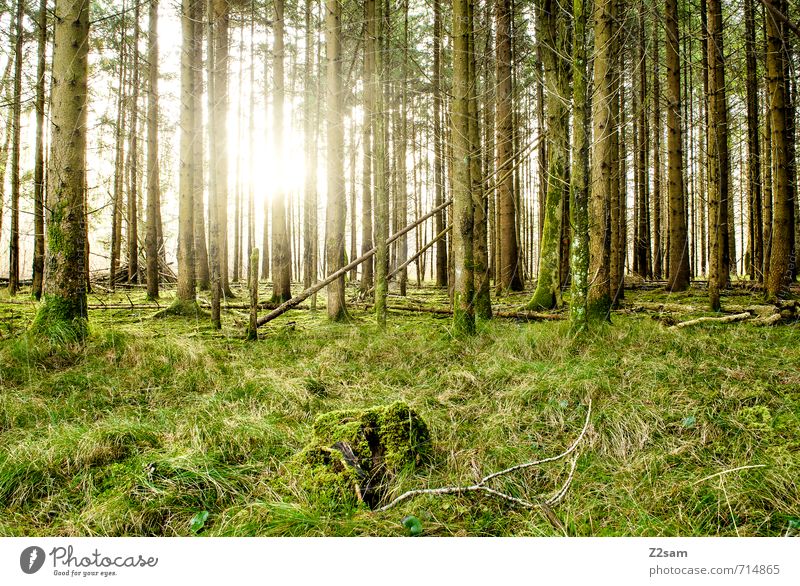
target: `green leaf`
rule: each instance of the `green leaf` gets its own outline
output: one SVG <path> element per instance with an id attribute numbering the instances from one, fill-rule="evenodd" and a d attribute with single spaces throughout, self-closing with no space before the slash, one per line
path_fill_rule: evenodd
<path id="1" fill-rule="evenodd" d="M 190 522 L 190 530 L 192 533 L 196 533 L 200 531 L 204 526 L 209 516 L 209 512 L 205 510 L 196 513 L 192 518 Z"/>
<path id="2" fill-rule="evenodd" d="M 421 521 L 415 516 L 410 515 L 402 518 L 402 525 L 407 529 L 410 536 L 418 536 L 423 533 L 423 529 Z"/>

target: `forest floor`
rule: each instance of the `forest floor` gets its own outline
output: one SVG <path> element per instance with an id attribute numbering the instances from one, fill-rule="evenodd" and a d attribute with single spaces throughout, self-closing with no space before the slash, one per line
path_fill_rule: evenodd
<path id="1" fill-rule="evenodd" d="M 393 311 L 386 331 L 380 331 L 366 309 L 352 309 L 353 324 L 328 323 L 324 311 L 296 310 L 264 326 L 258 342 L 245 341 L 246 310 L 224 311 L 222 331 L 211 330 L 207 317 L 154 319 L 157 307 L 144 301 L 143 292 L 90 295 L 90 319 L 91 335 L 84 348 L 49 346 L 24 334 L 36 308 L 23 293 L 12 300 L 0 292 L 0 535 L 406 535 L 400 519 L 410 514 L 420 518 L 425 535 L 731 536 L 800 535 L 800 324 L 767 327 L 745 322 L 670 329 L 654 311 L 624 310 L 580 337 L 572 336 L 566 322 L 499 319 L 481 324 L 474 339 L 454 339 L 448 315 Z M 315 416 L 330 410 L 407 401 L 430 425 L 434 455 L 428 465 L 394 479 L 391 496 L 410 489 L 474 483 L 484 475 L 522 462 L 560 454 L 581 432 L 589 398 L 594 402 L 591 424 L 581 444 L 574 480 L 551 520 L 538 509 L 521 509 L 490 496 L 420 496 L 384 513 L 317 501 L 303 490 L 291 459 L 310 441 Z M 555 492 L 567 476 L 569 463 L 562 460 L 497 479 L 496 488 L 524 499 Z M 705 292 L 697 289 L 676 296 L 654 289 L 626 292 L 626 306 L 670 302 L 696 307 L 678 320 L 705 314 Z M 441 291 L 423 287 L 404 299 L 392 295 L 389 303 L 445 307 Z M 723 298 L 723 305 L 759 303 L 760 294 L 736 287 Z M 529 294 L 501 299 L 507 308 L 519 306 Z M 205 524 L 196 518 L 207 510 Z"/>

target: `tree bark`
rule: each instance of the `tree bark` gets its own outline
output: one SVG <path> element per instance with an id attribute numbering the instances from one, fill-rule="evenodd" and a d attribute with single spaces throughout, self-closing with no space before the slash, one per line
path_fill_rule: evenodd
<path id="1" fill-rule="evenodd" d="M 159 248 L 158 244 L 159 188 L 158 127 L 158 77 L 159 73 L 158 62 L 159 55 L 158 44 L 158 0 L 149 0 L 148 53 L 148 100 L 147 123 L 147 217 L 145 242 L 146 254 L 147 294 L 149 299 L 159 298 Z"/>
<path id="2" fill-rule="evenodd" d="M 44 271 L 45 238 L 44 211 L 46 199 L 44 169 L 44 129 L 45 107 L 45 80 L 47 37 L 47 0 L 40 0 L 38 16 L 38 25 L 39 29 L 35 108 L 36 108 L 36 130 L 34 184 L 34 244 L 33 267 L 32 294 L 38 301 L 41 297 L 43 289 Z M 124 93 L 120 83 L 120 92 Z"/>
<path id="3" fill-rule="evenodd" d="M 87 124 L 89 25 L 89 0 L 57 0 L 54 9 L 55 16 L 53 70 L 51 148 L 48 173 L 50 201 L 49 209 L 47 270 L 43 302 L 38 309 L 33 325 L 33 330 L 60 341 L 83 340 L 88 332 L 88 319 L 85 272 L 86 209 L 85 204 L 86 178 L 86 138 Z"/>
<path id="4" fill-rule="evenodd" d="M 20 252 L 19 243 L 20 199 L 21 130 L 22 74 L 23 25 L 24 7 L 24 0 L 17 0 L 16 9 L 14 42 L 13 46 L 15 67 L 14 71 L 12 129 L 11 164 L 11 212 L 9 258 L 9 275 L 8 290 L 10 295 L 15 295 L 19 289 Z"/>

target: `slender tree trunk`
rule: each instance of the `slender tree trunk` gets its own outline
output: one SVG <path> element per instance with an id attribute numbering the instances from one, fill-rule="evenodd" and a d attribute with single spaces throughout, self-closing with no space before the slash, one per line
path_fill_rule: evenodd
<path id="1" fill-rule="evenodd" d="M 199 90 L 194 87 L 195 76 L 192 69 L 194 64 L 195 27 L 192 21 L 193 4 L 200 0 L 183 0 L 181 16 L 182 38 L 181 63 L 180 161 L 179 172 L 179 218 L 178 251 L 178 279 L 176 296 L 178 304 L 195 303 L 194 217 L 193 212 L 194 200 L 194 142 L 201 138 L 196 135 L 194 92 Z"/>
<path id="2" fill-rule="evenodd" d="M 159 180 L 158 155 L 158 58 L 159 54 L 157 25 L 158 21 L 158 0 L 149 0 L 148 55 L 148 100 L 147 123 L 147 217 L 145 242 L 146 256 L 147 295 L 149 299 L 155 299 L 159 297 L 159 266 L 157 218 L 159 214 L 158 203 Z"/>
<path id="3" fill-rule="evenodd" d="M 193 211 L 194 252 L 196 284 L 199 289 L 205 291 L 210 289 L 209 256 L 207 247 L 206 234 L 204 194 L 204 149 L 202 112 L 203 82 L 203 20 L 205 9 L 203 0 L 193 0 L 191 3 L 193 31 L 192 69 L 193 73 L 193 110 L 195 114 L 193 120 L 193 131 L 194 135 L 193 146 L 193 195 L 192 199 Z"/>
<path id="4" fill-rule="evenodd" d="M 139 76 L 140 68 L 139 40 L 140 34 L 140 3 L 136 2 L 134 6 L 134 20 L 132 74 L 131 119 L 129 145 L 129 183 L 127 207 L 128 267 L 128 282 L 133 283 L 139 282 L 139 270 L 138 259 L 139 255 L 138 238 L 138 183 L 139 179 L 138 166 L 139 158 L 138 135 L 138 120 L 140 80 Z"/>
<path id="5" fill-rule="evenodd" d="M 791 253 L 793 204 L 789 184 L 789 161 L 787 145 L 787 83 L 784 64 L 784 27 L 768 9 L 766 13 L 767 49 L 766 59 L 769 90 L 768 98 L 771 110 L 773 182 L 772 226 L 768 276 L 766 282 L 766 293 L 768 300 L 787 296 L 791 277 L 791 270 L 789 259 Z M 786 3 L 782 0 L 767 0 L 768 4 L 782 13 L 786 14 Z"/>
<path id="6" fill-rule="evenodd" d="M 453 154 L 452 163 L 453 189 L 453 219 L 454 291 L 453 295 L 454 325 L 457 334 L 471 334 L 475 332 L 474 284 L 474 201 L 471 194 L 470 167 L 469 113 L 470 59 L 470 0 L 453 0 L 452 32 L 453 54 L 453 100 L 451 113 Z"/>
<path id="7" fill-rule="evenodd" d="M 20 201 L 21 127 L 22 77 L 23 22 L 24 10 L 24 0 L 17 0 L 16 8 L 14 41 L 13 46 L 15 67 L 14 72 L 12 129 L 11 166 L 11 213 L 9 259 L 9 278 L 8 289 L 10 295 L 15 295 L 19 289 L 20 253 L 19 243 Z"/>
<path id="8" fill-rule="evenodd" d="M 636 265 L 639 276 L 646 279 L 652 276 L 648 256 L 648 252 L 650 240 L 647 204 L 649 198 L 647 156 L 648 133 L 647 128 L 647 62 L 643 13 L 643 4 L 641 4 L 638 19 L 638 33 L 639 41 L 638 52 L 639 76 L 637 140 L 638 148 L 636 153 L 637 161 L 637 221 L 635 247 Z"/>
<path id="9" fill-rule="evenodd" d="M 496 38 L 496 75 L 497 79 L 496 92 L 496 155 L 499 245 L 498 290 L 522 291 L 523 285 L 519 268 L 519 251 L 517 239 L 517 221 L 516 208 L 518 197 L 513 191 L 513 120 L 512 115 L 513 109 L 511 63 L 511 0 L 495 0 Z"/>
<path id="10" fill-rule="evenodd" d="M 439 206 L 444 200 L 444 184 L 445 180 L 444 165 L 444 150 L 442 122 L 441 66 L 441 57 L 442 17 L 441 0 L 433 0 L 434 19 L 433 28 L 433 68 L 432 81 L 433 103 L 434 145 L 434 205 Z M 448 287 L 448 239 L 444 238 L 436 246 L 436 287 Z M 438 213 L 435 220 L 435 232 L 440 233 L 446 226 L 446 213 L 444 210 Z"/>
<path id="11" fill-rule="evenodd" d="M 709 117 L 708 158 L 709 188 L 709 238 L 710 242 L 709 297 L 711 309 L 717 312 L 720 308 L 719 291 L 728 284 L 728 226 L 727 213 L 729 165 L 727 127 L 727 104 L 725 86 L 722 38 L 722 18 L 720 0 L 708 0 L 708 65 L 709 81 L 708 85 Z"/>
<path id="12" fill-rule="evenodd" d="M 567 24 L 565 16 L 556 0 L 542 0 L 541 10 L 542 52 L 547 90 L 545 105 L 547 120 L 548 166 L 544 224 L 540 246 L 539 275 L 535 292 L 526 307 L 530 309 L 549 309 L 561 305 L 560 257 L 561 253 L 561 220 L 563 209 L 564 191 L 567 184 L 569 152 L 567 125 L 568 113 L 564 100 L 569 96 L 568 72 L 565 57 L 568 53 Z"/>
<path id="13" fill-rule="evenodd" d="M 570 222 L 572 231 L 570 263 L 572 272 L 570 314 L 570 319 L 573 329 L 580 330 L 586 328 L 588 317 L 588 278 L 589 256 L 588 180 L 589 146 L 590 141 L 587 60 L 587 41 L 586 37 L 587 15 L 584 0 L 573 0 L 574 33 L 572 74 L 573 80 L 573 157 L 570 196 Z M 612 198 L 617 199 L 619 194 L 611 194 Z"/>
<path id="14" fill-rule="evenodd" d="M 615 114 L 612 107 L 614 75 L 614 65 L 617 61 L 615 42 L 615 20 L 616 12 L 614 0 L 595 0 L 595 42 L 593 118 L 594 133 L 591 178 L 592 189 L 589 201 L 589 269 L 588 316 L 607 320 L 611 304 L 611 295 L 609 279 L 609 238 L 606 219 L 609 209 L 613 168 L 618 163 L 612 159 L 612 136 L 616 131 Z"/>
<path id="15" fill-rule="evenodd" d="M 340 0 L 326 0 L 327 115 L 327 175 L 326 244 L 327 272 L 333 272 L 344 266 L 346 210 L 344 176 L 344 144 L 342 98 L 341 8 Z M 348 318 L 345 302 L 345 284 L 344 275 L 328 286 L 327 302 L 328 316 L 331 320 L 340 321 Z M 280 269 L 275 267 L 276 276 Z"/>
<path id="16" fill-rule="evenodd" d="M 304 112 L 304 130 L 306 173 L 303 214 L 304 222 L 304 287 L 308 288 L 317 281 L 317 251 L 318 247 L 317 226 L 317 179 L 316 108 L 317 98 L 315 94 L 314 65 L 314 43 L 313 14 L 314 0 L 306 0 L 305 7 L 305 43 L 304 98 L 303 108 Z"/>
<path id="17" fill-rule="evenodd" d="M 32 294 L 38 301 L 41 297 L 43 289 L 45 244 L 44 223 L 44 203 L 46 199 L 44 169 L 44 129 L 45 107 L 45 79 L 47 36 L 47 5 L 46 0 L 40 0 L 38 16 L 38 24 L 39 30 L 36 87 L 36 133 L 34 179 L 34 248 Z M 120 92 L 123 93 L 120 83 Z"/>
<path id="18" fill-rule="evenodd" d="M 666 34 L 667 83 L 668 169 L 669 222 L 669 278 L 667 288 L 671 291 L 682 291 L 688 289 L 690 277 L 687 221 L 686 216 L 686 202 L 682 172 L 684 164 L 681 118 L 681 88 L 677 0 L 666 0 Z M 656 218 L 655 223 L 658 230 L 660 220 Z M 656 133 L 660 132 L 659 128 L 654 128 Z"/>
<path id="19" fill-rule="evenodd" d="M 57 0 L 54 9 L 54 37 L 52 106 L 51 111 L 52 137 L 48 176 L 50 197 L 49 205 L 47 275 L 45 280 L 44 301 L 39 307 L 32 328 L 45 335 L 62 341 L 83 340 L 88 332 L 88 321 L 85 271 L 86 210 L 85 205 L 86 179 L 86 140 L 87 122 L 89 26 L 89 0 Z"/>
<path id="20" fill-rule="evenodd" d="M 217 159 L 226 150 L 221 148 L 219 134 L 225 127 L 216 119 L 225 113 L 227 109 L 220 106 L 217 85 L 219 78 L 217 70 L 220 66 L 216 53 L 220 21 L 216 16 L 216 3 L 220 0 L 207 0 L 207 39 L 208 119 L 209 146 L 210 152 L 209 175 L 209 250 L 211 305 L 211 324 L 216 329 L 221 329 L 222 263 L 221 257 L 223 252 L 221 244 L 220 192 L 219 184 L 226 180 L 227 164 L 223 167 Z"/>
<path id="21" fill-rule="evenodd" d="M 746 88 L 747 92 L 747 198 L 750 210 L 749 224 L 750 244 L 750 279 L 762 281 L 764 277 L 762 270 L 764 262 L 764 233 L 761 206 L 761 146 L 758 134 L 758 74 L 756 70 L 756 35 L 755 12 L 753 5 L 753 0 L 745 0 L 744 4 L 745 32 L 745 43 L 747 74 Z"/>
<path id="22" fill-rule="evenodd" d="M 652 86 L 653 121 L 652 125 L 653 139 L 653 185 L 651 197 L 653 214 L 653 278 L 661 281 L 663 261 L 662 256 L 663 245 L 662 241 L 661 196 L 662 171 L 661 154 L 661 136 L 662 132 L 660 100 L 661 101 L 659 50 L 659 22 L 655 19 L 652 25 L 653 33 L 653 52 L 652 63 L 653 67 Z M 676 55 L 678 51 L 677 44 L 673 47 L 667 31 L 667 81 L 668 85 L 673 82 L 670 68 L 670 50 L 674 48 Z M 668 86 L 668 102 L 672 97 L 672 88 Z M 671 105 L 668 103 L 668 130 Z M 679 85 L 680 79 L 680 73 L 679 68 L 676 73 Z M 671 7 L 668 2 L 664 5 L 667 10 Z M 676 56 L 676 64 L 680 65 Z M 668 11 L 666 17 L 670 17 Z M 680 118 L 676 117 L 676 121 Z"/>
<path id="23" fill-rule="evenodd" d="M 112 224 L 109 272 L 109 286 L 111 290 L 115 290 L 117 274 L 119 269 L 121 251 L 123 194 L 124 188 L 124 145 L 126 121 L 127 75 L 127 37 L 125 15 L 122 14 L 120 24 L 120 44 L 116 124 L 115 133 L 115 164 L 112 209 Z M 122 8 L 125 12 L 126 4 L 123 0 Z"/>
<path id="24" fill-rule="evenodd" d="M 291 298 L 291 246 L 287 213 L 285 185 L 278 181 L 278 190 L 273 194 L 272 205 L 272 256 L 273 288 L 272 303 L 281 303 Z M 278 169 L 283 170 L 283 128 L 284 106 L 284 0 L 274 0 L 275 18 L 273 22 L 274 45 L 273 50 L 273 135 Z M 339 133 L 343 134 L 343 129 L 338 129 Z"/>
<path id="25" fill-rule="evenodd" d="M 408 66 L 409 26 L 409 0 L 403 0 L 404 19 L 403 38 L 403 61 L 401 67 L 401 94 L 399 135 L 398 164 L 397 170 L 398 176 L 398 190 L 399 194 L 397 212 L 396 210 L 398 228 L 404 227 L 408 221 L 407 165 L 408 131 L 408 82 L 409 70 Z M 398 240 L 397 259 L 398 266 L 403 265 L 408 258 L 408 235 L 404 235 Z M 405 296 L 407 287 L 407 271 L 404 267 L 399 273 L 399 283 L 400 295 Z"/>

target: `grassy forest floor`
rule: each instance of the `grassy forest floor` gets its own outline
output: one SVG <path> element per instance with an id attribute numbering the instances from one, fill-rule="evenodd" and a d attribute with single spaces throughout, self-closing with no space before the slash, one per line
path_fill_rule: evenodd
<path id="1" fill-rule="evenodd" d="M 50 347 L 25 335 L 35 308 L 24 293 L 12 300 L 0 292 L 0 535 L 404 535 L 403 515 L 417 515 L 426 535 L 710 535 L 800 535 L 800 326 L 796 324 L 765 327 L 746 322 L 668 329 L 652 311 L 615 312 L 612 322 L 575 339 L 564 321 L 531 322 L 501 319 L 479 325 L 480 334 L 469 340 L 453 339 L 448 315 L 393 311 L 387 331 L 379 331 L 370 312 L 352 309 L 353 324 L 329 324 L 323 311 L 295 310 L 262 328 L 259 342 L 245 341 L 246 310 L 225 311 L 223 331 L 212 331 L 206 318 L 152 318 L 158 308 L 145 304 L 143 292 L 90 295 L 91 313 L 91 336 L 84 348 Z M 392 496 L 409 489 L 473 483 L 489 472 L 562 452 L 582 430 L 588 397 L 593 399 L 593 415 L 570 490 L 555 511 L 562 528 L 539 510 L 519 509 L 487 496 L 421 496 L 384 513 L 317 501 L 304 491 L 292 459 L 310 439 L 314 417 L 329 410 L 407 401 L 429 424 L 435 451 L 429 465 L 394 479 Z M 498 479 L 496 487 L 529 499 L 556 491 L 567 475 L 568 462 L 560 461 Z M 649 301 L 706 307 L 705 292 L 697 289 L 675 296 L 655 289 L 627 292 L 627 306 Z M 444 307 L 442 292 L 424 287 L 389 303 Z M 760 294 L 736 288 L 723 298 L 723 304 L 760 303 Z M 202 529 L 190 522 L 201 510 L 210 513 Z M 511 309 L 528 298 L 525 294 L 501 300 Z M 759 466 L 717 475 L 742 466 Z"/>

